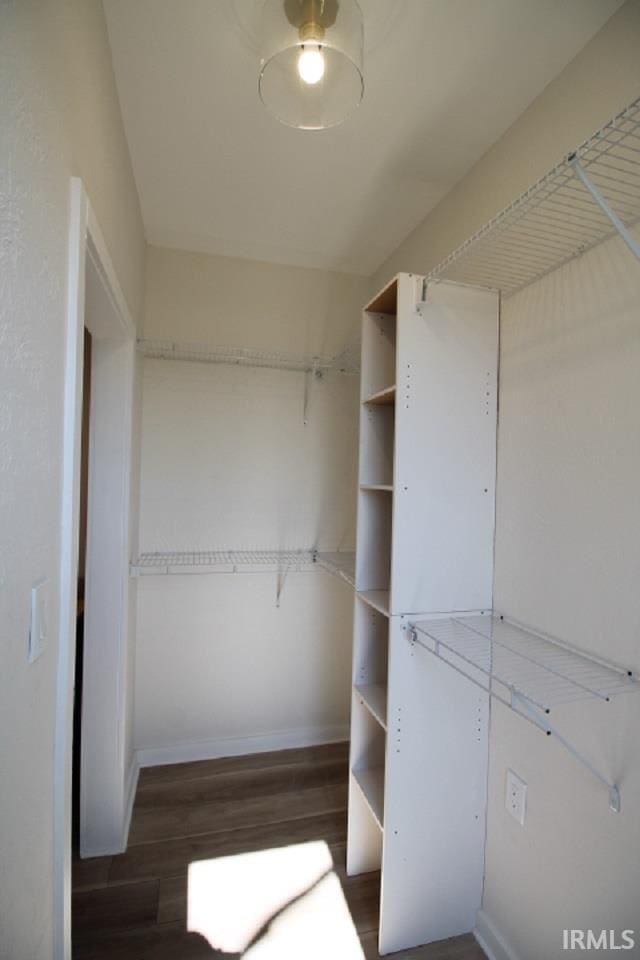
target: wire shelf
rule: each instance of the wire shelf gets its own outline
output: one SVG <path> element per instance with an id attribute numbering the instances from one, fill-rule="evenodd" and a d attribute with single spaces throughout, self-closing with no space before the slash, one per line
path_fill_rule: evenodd
<path id="1" fill-rule="evenodd" d="M 316 561 L 318 565 L 328 572 L 340 577 L 353 587 L 355 586 L 355 552 L 348 552 L 321 553 L 316 553 Z"/>
<path id="2" fill-rule="evenodd" d="M 131 565 L 132 576 L 183 574 L 194 573 L 224 573 L 249 572 L 254 569 L 282 571 L 313 569 L 315 552 L 311 550 L 282 551 L 274 550 L 220 550 L 214 551 L 164 552 L 142 553 Z"/>
<path id="3" fill-rule="evenodd" d="M 552 708 L 564 704 L 593 699 L 606 702 L 621 694 L 640 691 L 640 684 L 632 672 L 622 669 L 551 638 L 539 635 L 495 614 L 475 615 L 422 620 L 409 625 L 409 635 L 412 642 L 416 642 L 457 672 L 555 739 L 608 790 L 610 809 L 618 814 L 621 809 L 620 788 L 552 724 L 549 717 Z"/>
<path id="4" fill-rule="evenodd" d="M 620 694 L 640 691 L 640 684 L 631 673 L 614 667 L 565 645 L 528 631 L 494 614 L 418 621 L 411 624 L 417 634 L 428 641 L 428 649 L 481 685 L 490 693 L 497 695 L 511 706 L 514 694 L 547 713 L 554 707 L 583 699 L 597 699 L 607 701 Z"/>
<path id="5" fill-rule="evenodd" d="M 499 289 L 507 297 L 558 268 L 614 234 L 617 229 L 581 180 L 575 166 L 576 159 L 592 184 L 617 215 L 624 229 L 635 225 L 640 219 L 640 99 L 638 99 L 466 241 L 428 274 L 427 280 L 443 279 Z"/>
<path id="6" fill-rule="evenodd" d="M 261 571 L 268 572 L 314 571 L 320 568 L 345 580 L 353 586 L 355 579 L 355 554 L 344 552 L 322 553 L 311 550 L 238 550 L 143 552 L 130 566 L 131 576 L 152 576 L 178 574 L 232 573 Z"/>
<path id="7" fill-rule="evenodd" d="M 355 374 L 359 372 L 359 357 L 356 349 L 349 349 L 334 357 L 310 356 L 301 356 L 275 351 L 258 351 L 241 348 L 216 347 L 200 343 L 181 343 L 168 340 L 140 339 L 137 344 L 138 350 L 146 357 L 153 358 L 269 368 L 308 373 L 332 371 L 347 374 Z"/>

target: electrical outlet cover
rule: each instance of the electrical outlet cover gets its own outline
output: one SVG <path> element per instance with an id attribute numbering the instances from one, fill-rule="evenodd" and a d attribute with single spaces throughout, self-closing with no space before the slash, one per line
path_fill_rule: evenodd
<path id="1" fill-rule="evenodd" d="M 526 813 L 526 804 L 527 784 L 511 770 L 507 770 L 505 804 L 507 810 L 511 815 L 520 825 L 524 825 Z"/>

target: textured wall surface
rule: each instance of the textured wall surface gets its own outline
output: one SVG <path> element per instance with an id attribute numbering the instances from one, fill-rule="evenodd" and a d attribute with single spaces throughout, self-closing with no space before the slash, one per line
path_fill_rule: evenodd
<path id="1" fill-rule="evenodd" d="M 508 300 L 503 306 L 495 586 L 495 606 L 503 612 L 636 672 L 640 669 L 640 549 L 637 533 L 640 526 L 640 432 L 637 425 L 640 400 L 640 265 L 616 238 Z M 622 813 L 609 812 L 607 791 L 554 740 L 548 738 L 498 704 L 494 709 L 491 738 L 485 909 L 522 960 L 561 960 L 563 929 L 621 930 L 636 930 L 635 957 L 640 956 L 640 759 L 636 740 L 640 722 L 640 694 L 628 694 L 610 703 L 590 702 L 553 710 L 555 724 L 611 779 L 621 787 Z M 528 783 L 528 812 L 523 829 L 505 811 L 505 775 L 509 766 Z"/>
<path id="2" fill-rule="evenodd" d="M 144 363 L 140 538 L 141 550 L 270 549 L 354 549 L 358 406 L 358 377 L 330 374 L 311 388 L 308 425 L 303 424 L 304 374 L 286 371 L 146 359 Z M 348 723 L 352 596 L 348 586 L 322 572 L 290 574 L 286 580 L 279 611 L 276 607 L 276 573 L 145 578 L 139 584 L 135 746 L 142 749 L 197 748 L 208 742 L 292 734 L 311 740 Z M 149 248 L 145 336 L 301 354 L 336 354 L 359 337 L 360 311 L 368 286 L 366 278 L 153 248 Z"/>
<path id="3" fill-rule="evenodd" d="M 31 957 L 46 960 L 51 956 L 51 906 L 53 727 L 58 615 L 58 579 L 60 478 L 68 181 L 59 126 L 47 94 L 46 81 L 34 67 L 39 55 L 10 30 L 13 11 L 3 5 L 0 23 L 0 127 L 2 134 L 0 249 L 0 530 L 0 618 L 2 669 L 0 676 L 0 823 L 0 954 L 6 958 Z M 43 576 L 49 580 L 49 645 L 40 659 L 30 666 L 27 660 L 30 585 Z"/>
<path id="4" fill-rule="evenodd" d="M 52 951 L 52 793 L 55 679 L 58 643 L 59 544 L 69 187 L 72 173 L 83 175 L 134 315 L 142 300 L 144 239 L 115 94 L 101 5 L 98 0 L 36 1 L 1 0 L 0 7 L 0 370 L 0 727 L 0 956 L 9 960 L 50 960 Z M 41 577 L 48 579 L 48 645 L 40 659 L 30 666 L 27 657 L 30 586 Z M 90 126 L 82 118 L 91 114 Z"/>

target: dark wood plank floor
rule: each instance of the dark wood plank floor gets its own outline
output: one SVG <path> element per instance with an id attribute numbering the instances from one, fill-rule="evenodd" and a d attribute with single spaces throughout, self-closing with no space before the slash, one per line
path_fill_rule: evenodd
<path id="1" fill-rule="evenodd" d="M 331 745 L 142 770 L 131 823 L 129 847 L 123 855 L 74 862 L 73 887 L 73 960 L 201 960 L 234 955 L 215 952 L 200 936 L 186 932 L 187 873 L 189 862 L 320 839 L 328 843 L 367 960 L 379 960 L 376 946 L 379 885 L 378 873 L 348 878 L 345 872 L 347 777 L 347 744 Z M 393 955 L 399 960 L 486 960 L 471 935 Z"/>

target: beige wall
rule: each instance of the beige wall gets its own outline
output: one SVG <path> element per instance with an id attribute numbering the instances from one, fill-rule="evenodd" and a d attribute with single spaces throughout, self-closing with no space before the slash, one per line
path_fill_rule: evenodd
<path id="1" fill-rule="evenodd" d="M 494 607 L 513 617 L 636 672 L 640 669 L 638 626 L 640 622 L 640 552 L 637 533 L 640 526 L 640 447 L 637 412 L 640 406 L 640 269 L 621 240 L 613 239 L 505 302 L 501 322 L 501 377 Z M 636 930 L 635 958 L 640 953 L 640 755 L 636 742 L 640 721 L 640 696 L 630 694 L 610 703 L 591 702 L 553 710 L 551 720 L 622 792 L 622 813 L 609 812 L 607 790 L 557 744 L 498 704 L 493 709 L 490 748 L 489 805 L 484 910 L 521 960 L 561 960 L 564 928 Z M 510 767 L 528 784 L 528 812 L 523 829 L 505 811 L 505 776 Z"/>
<path id="2" fill-rule="evenodd" d="M 38 31 L 50 51 L 52 76 L 59 86 L 60 114 L 65 126 L 65 141 L 71 172 L 82 177 L 91 203 L 103 233 L 130 310 L 138 325 L 141 319 L 144 290 L 144 270 L 146 246 L 138 196 L 122 122 L 102 4 L 96 0 L 66 0 L 59 2 L 49 1 L 26 5 L 40 7 Z M 46 26 L 50 16 L 50 32 Z"/>
<path id="3" fill-rule="evenodd" d="M 144 327 L 144 337 L 198 342 L 300 354 L 333 355 L 360 340 L 360 312 L 369 290 L 368 279 L 359 276 L 149 246 L 147 261 L 147 288 Z"/>
<path id="4" fill-rule="evenodd" d="M 379 268 L 373 276 L 372 285 L 375 291 L 399 270 L 425 274 L 564 157 L 640 94 L 640 0 L 628 0 L 584 49 L 545 89 L 524 113 Z"/>
<path id="5" fill-rule="evenodd" d="M 501 611 L 636 670 L 640 667 L 637 626 L 640 621 L 637 478 L 640 467 L 637 421 L 640 375 L 640 343 L 637 320 L 640 301 L 639 266 L 616 238 L 507 301 L 503 306 L 495 583 L 495 606 Z M 606 790 L 560 746 L 498 704 L 494 706 L 491 730 L 489 800 L 484 912 L 516 959 L 561 960 L 563 928 L 636 929 L 635 956 L 640 955 L 638 851 L 640 847 L 640 766 L 636 744 L 640 698 L 626 697 L 615 703 L 579 705 L 555 711 L 555 723 L 622 789 L 623 809 L 618 817 L 608 810 Z M 377 289 L 396 270 L 426 272 L 596 129 L 640 94 L 640 2 L 630 0 L 376 273 L 372 283 Z M 528 814 L 523 829 L 505 811 L 505 774 L 512 767 L 528 784 Z"/>
<path id="6" fill-rule="evenodd" d="M 304 375 L 290 371 L 145 359 L 144 363 L 140 538 L 141 550 L 284 549 L 354 549 L 358 398 L 358 377 L 330 373 L 312 385 L 307 427 L 303 421 Z M 345 735 L 348 724 L 352 593 L 344 583 L 321 571 L 287 574 L 279 610 L 276 606 L 276 573 L 144 578 L 139 582 L 135 742 L 147 762 L 304 743 Z M 368 293 L 367 278 L 149 247 L 144 328 L 145 337 L 300 354 L 335 355 L 358 339 L 361 307 Z"/>
<path id="7" fill-rule="evenodd" d="M 139 320 L 143 288 L 144 236 L 118 106 L 101 3 L 97 0 L 4 0 L 0 5 L 0 310 L 0 531 L 0 648 L 2 652 L 0 679 L 0 955 L 9 959 L 50 960 L 52 953 L 52 802 L 54 703 L 58 645 L 59 541 L 69 194 L 71 174 L 82 175 L 133 315 Z M 49 646 L 32 666 L 26 661 L 30 586 L 43 576 L 49 580 Z"/>

